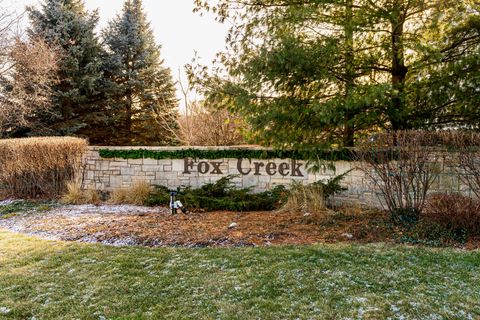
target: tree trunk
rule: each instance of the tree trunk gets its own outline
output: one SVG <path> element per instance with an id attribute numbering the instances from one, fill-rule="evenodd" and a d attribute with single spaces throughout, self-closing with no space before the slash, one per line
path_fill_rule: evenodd
<path id="1" fill-rule="evenodd" d="M 130 142 L 131 141 L 133 137 L 132 128 L 132 121 L 133 111 L 132 113 L 133 103 L 132 90 L 128 89 L 126 93 L 125 115 L 125 138 L 126 142 Z"/>
<path id="2" fill-rule="evenodd" d="M 405 101 L 405 81 L 408 69 L 405 65 L 404 56 L 404 48 L 403 39 L 405 16 L 404 10 L 401 4 L 401 0 L 396 0 L 394 5 L 391 22 L 391 35 L 392 55 L 391 76 L 392 92 L 391 101 L 391 105 L 388 112 L 388 116 L 393 130 L 403 130 L 408 128 L 408 123 L 406 118 Z"/>
<path id="3" fill-rule="evenodd" d="M 345 87 L 345 100 L 348 101 L 354 89 L 355 73 L 353 63 L 354 65 L 354 38 L 353 21 L 353 0 L 347 0 L 345 10 L 344 32 L 345 32 L 345 80 L 346 78 Z M 355 129 L 352 124 L 353 116 L 354 116 L 347 103 L 344 122 L 343 139 L 344 146 L 349 147 L 354 147 L 354 139 Z"/>

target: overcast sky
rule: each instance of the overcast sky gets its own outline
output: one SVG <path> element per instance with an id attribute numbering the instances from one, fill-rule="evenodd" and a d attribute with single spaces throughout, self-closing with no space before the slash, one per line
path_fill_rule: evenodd
<path id="1" fill-rule="evenodd" d="M 214 57 L 216 52 L 221 51 L 224 47 L 224 40 L 228 26 L 217 23 L 212 15 L 205 15 L 201 17 L 198 13 L 193 13 L 193 0 L 143 0 L 144 9 L 154 31 L 157 43 L 163 46 L 161 54 L 167 66 L 171 68 L 174 78 L 178 79 L 178 70 L 191 61 L 196 50 L 201 58 L 202 63 L 209 64 Z M 99 27 L 102 28 L 122 10 L 123 0 L 84 0 L 88 10 L 98 9 L 100 17 Z M 1 5 L 10 7 L 18 12 L 22 12 L 26 5 L 39 5 L 42 0 L 0 0 Z"/>

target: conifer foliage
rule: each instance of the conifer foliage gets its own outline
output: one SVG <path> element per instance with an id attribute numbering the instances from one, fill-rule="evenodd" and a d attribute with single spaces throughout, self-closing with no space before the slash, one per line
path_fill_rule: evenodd
<path id="1" fill-rule="evenodd" d="M 41 120 L 57 135 L 66 135 L 77 134 L 90 129 L 100 122 L 107 120 L 101 108 L 99 84 L 102 78 L 101 61 L 101 47 L 95 34 L 94 30 L 98 22 L 98 12 L 89 13 L 85 8 L 82 0 L 46 0 L 40 8 L 31 7 L 27 8 L 31 22 L 29 32 L 30 38 L 42 38 L 49 45 L 57 47 L 61 52 L 61 58 L 58 64 L 58 83 L 53 86 L 53 112 L 49 117 Z"/>
<path id="2" fill-rule="evenodd" d="M 171 144 L 177 141 L 177 101 L 175 93 L 175 85 L 169 69 L 163 66 L 163 61 L 160 57 L 160 47 L 155 42 L 153 32 L 143 10 L 141 0 L 126 0 L 122 12 L 111 22 L 104 32 L 103 36 L 106 48 L 106 55 L 104 66 L 107 88 L 108 104 L 114 120 L 114 140 L 109 143 L 134 145 Z"/>

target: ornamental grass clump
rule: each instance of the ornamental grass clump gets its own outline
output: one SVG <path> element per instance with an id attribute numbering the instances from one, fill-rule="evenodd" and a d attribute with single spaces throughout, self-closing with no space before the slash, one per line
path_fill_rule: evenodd
<path id="1" fill-rule="evenodd" d="M 282 207 L 282 211 L 286 211 L 308 213 L 320 213 L 326 211 L 326 206 L 325 199 L 322 186 L 317 184 L 305 185 L 298 183 L 294 183 L 290 189 L 289 196 L 286 202 Z"/>
<path id="2" fill-rule="evenodd" d="M 68 182 L 66 186 L 67 190 L 61 197 L 61 202 L 65 204 L 78 205 L 87 204 L 91 204 L 98 205 L 102 203 L 101 198 L 99 193 L 97 190 L 90 188 L 83 190 L 79 182 Z"/>
<path id="3" fill-rule="evenodd" d="M 114 204 L 124 204 L 141 205 L 145 205 L 148 201 L 153 189 L 149 183 L 145 181 L 135 181 L 130 188 L 120 188 L 114 189 L 110 196 L 109 203 Z"/>
<path id="4" fill-rule="evenodd" d="M 81 173 L 83 165 L 83 157 L 87 149 L 88 144 L 86 140 L 77 138 L 67 137 L 40 137 L 36 138 L 8 139 L 0 140 L 0 189 L 8 196 L 19 198 L 33 198 L 44 197 L 55 198 L 66 191 L 66 186 L 68 182 L 73 180 Z"/>

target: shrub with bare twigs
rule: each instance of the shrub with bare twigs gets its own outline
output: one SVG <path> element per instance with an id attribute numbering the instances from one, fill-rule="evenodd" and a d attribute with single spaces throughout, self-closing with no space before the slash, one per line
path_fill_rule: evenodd
<path id="1" fill-rule="evenodd" d="M 202 146 L 223 146 L 244 144 L 245 140 L 242 135 L 242 131 L 245 127 L 244 121 L 240 118 L 230 113 L 224 109 L 219 110 L 211 108 L 205 108 L 198 104 L 192 103 L 184 115 L 179 119 L 180 129 L 182 139 L 187 145 Z"/>
<path id="2" fill-rule="evenodd" d="M 442 157 L 436 152 L 432 152 L 432 148 L 437 142 L 437 133 L 422 131 L 401 131 L 390 133 L 379 133 L 372 138 L 359 144 L 357 154 L 363 170 L 380 194 L 381 201 L 391 213 L 395 220 L 397 213 L 402 216 L 408 215 L 413 220 L 417 219 L 425 204 L 428 192 L 440 173 L 439 161 Z"/>
<path id="3" fill-rule="evenodd" d="M 2 74 L 3 81 L 2 96 L 0 100 L 0 137 L 15 137 L 19 132 L 27 130 L 36 134 L 43 134 L 48 133 L 48 129 L 42 124 L 42 117 L 56 117 L 52 109 L 51 99 L 52 91 L 51 86 L 57 82 L 57 62 L 59 58 L 59 51 L 49 46 L 42 39 L 33 39 L 27 42 L 21 40 L 17 38 L 14 45 L 10 48 L 9 55 L 12 65 L 10 69 L 6 74 Z"/>
<path id="4" fill-rule="evenodd" d="M 465 196 L 457 193 L 447 193 L 443 194 L 439 193 L 430 196 L 422 216 L 425 219 L 439 224 L 445 228 L 454 232 L 463 231 L 473 235 L 480 235 L 480 201 Z"/>
<path id="5" fill-rule="evenodd" d="M 454 157 L 452 157 L 452 166 L 458 170 L 456 170 L 459 178 L 480 201 L 480 133 L 475 132 L 450 131 L 445 133 L 445 139 L 444 143 L 456 151 Z"/>

